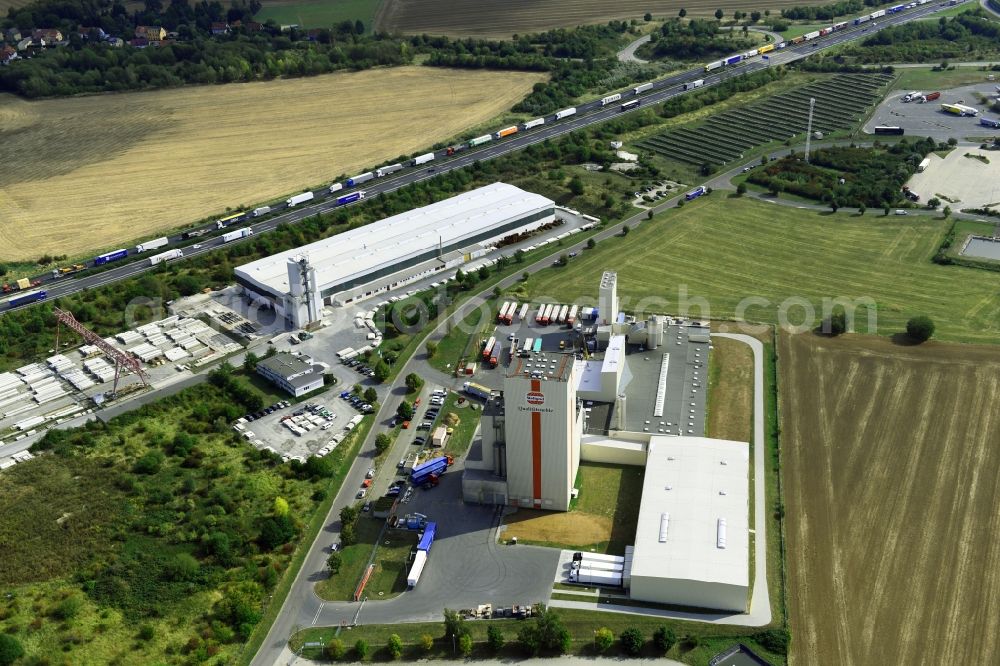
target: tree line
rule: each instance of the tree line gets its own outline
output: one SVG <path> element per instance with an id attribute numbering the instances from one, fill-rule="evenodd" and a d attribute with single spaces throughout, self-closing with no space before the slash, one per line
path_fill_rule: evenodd
<path id="1" fill-rule="evenodd" d="M 650 43 L 654 57 L 688 60 L 717 56 L 754 48 L 755 42 L 744 37 L 737 37 L 738 33 L 729 30 L 724 33 L 719 30 L 720 22 L 701 19 L 692 19 L 687 22 L 673 20 L 665 22 L 658 32 L 653 33 Z"/>
<path id="2" fill-rule="evenodd" d="M 878 32 L 844 53 L 861 63 L 904 62 L 937 62 L 950 59 L 975 59 L 994 55 L 1000 42 L 1000 24 L 990 19 L 982 8 L 977 7 L 954 17 L 942 17 L 937 21 L 915 21 L 887 28 Z"/>

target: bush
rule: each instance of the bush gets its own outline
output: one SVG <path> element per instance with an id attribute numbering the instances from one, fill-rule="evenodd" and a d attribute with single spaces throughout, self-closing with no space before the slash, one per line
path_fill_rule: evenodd
<path id="1" fill-rule="evenodd" d="M 906 325 L 906 334 L 913 340 L 919 343 L 922 343 L 930 339 L 935 330 L 935 326 L 932 320 L 926 316 L 921 315 L 911 318 Z"/>
<path id="2" fill-rule="evenodd" d="M 595 649 L 600 652 L 605 652 L 614 644 L 614 634 L 608 627 L 601 627 L 595 631 L 594 639 Z"/>
<path id="3" fill-rule="evenodd" d="M 384 433 L 380 433 L 376 436 L 375 445 L 376 451 L 378 455 L 381 455 L 391 447 L 392 441 L 388 434 Z"/>
<path id="4" fill-rule="evenodd" d="M 432 651 L 434 647 L 434 641 L 433 637 L 429 634 L 423 634 L 420 638 L 420 646 L 424 652 L 428 653 Z"/>
<path id="5" fill-rule="evenodd" d="M 645 640 L 640 630 L 635 627 L 628 627 L 620 635 L 619 639 L 622 647 L 626 653 L 632 656 L 638 656 L 641 652 L 644 646 Z"/>
<path id="6" fill-rule="evenodd" d="M 790 635 L 787 629 L 783 628 L 775 628 L 763 631 L 756 634 L 755 639 L 759 644 L 769 651 L 776 654 L 787 655 L 790 641 Z"/>
<path id="7" fill-rule="evenodd" d="M 360 660 L 364 660 L 367 656 L 369 652 L 369 646 L 367 642 L 363 639 L 358 639 L 355 644 L 354 649 L 356 657 Z"/>
<path id="8" fill-rule="evenodd" d="M 408 392 L 413 393 L 417 392 L 422 387 L 424 383 L 423 379 L 418 375 L 414 373 L 410 373 L 405 377 L 405 382 Z"/>
<path id="9" fill-rule="evenodd" d="M 346 649 L 341 639 L 337 638 L 334 638 L 329 641 L 325 647 L 325 654 L 328 659 L 336 661 L 342 659 L 346 653 Z"/>
<path id="10" fill-rule="evenodd" d="M 157 449 L 146 454 L 137 460 L 133 467 L 133 471 L 138 474 L 144 474 L 149 475 L 156 474 L 159 470 L 165 458 L 164 454 Z"/>
<path id="11" fill-rule="evenodd" d="M 468 657 L 471 655 L 473 648 L 473 641 L 470 634 L 466 633 L 459 637 L 458 642 L 458 647 L 459 651 L 464 657 Z"/>
<path id="12" fill-rule="evenodd" d="M 24 655 L 24 649 L 17 639 L 7 634 L 0 634 L 0 666 L 9 666 Z"/>
<path id="13" fill-rule="evenodd" d="M 403 650 L 403 644 L 401 638 L 398 634 L 393 633 L 389 637 L 387 643 L 387 650 L 390 656 L 394 660 L 398 659 L 401 657 Z"/>
<path id="14" fill-rule="evenodd" d="M 147 623 L 141 626 L 137 635 L 140 640 L 145 641 L 149 641 L 153 639 L 155 635 L 155 630 L 152 625 Z"/>
<path id="15" fill-rule="evenodd" d="M 499 627 L 495 625 L 490 625 L 487 630 L 487 643 L 490 650 L 496 653 L 502 649 L 505 643 L 505 637 Z"/>
<path id="16" fill-rule="evenodd" d="M 678 640 L 675 633 L 672 629 L 665 626 L 660 626 L 653 632 L 653 642 L 656 647 L 664 653 L 668 652 Z"/>
<path id="17" fill-rule="evenodd" d="M 820 331 L 823 335 L 838 336 L 846 332 L 847 328 L 845 313 L 841 311 L 833 313 L 822 320 Z"/>

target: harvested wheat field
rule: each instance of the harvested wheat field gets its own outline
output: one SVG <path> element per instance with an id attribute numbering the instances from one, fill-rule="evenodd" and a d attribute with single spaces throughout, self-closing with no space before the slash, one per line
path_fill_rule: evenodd
<path id="1" fill-rule="evenodd" d="M 790 621 L 793 635 L 791 665 L 987 664 L 1000 649 L 1000 482 L 996 473 L 1000 465 L 1000 347 L 930 343 L 917 347 L 896 346 L 889 339 L 853 336 L 837 339 L 782 334 L 779 341 L 782 423 L 783 481 L 785 494 Z"/>
<path id="2" fill-rule="evenodd" d="M 786 0 L 771 0 L 762 4 L 747 0 L 737 0 L 722 4 L 705 0 L 682 1 L 678 0 L 623 0 L 613 3 L 599 0 L 384 0 L 376 17 L 376 28 L 380 31 L 416 34 L 436 34 L 501 38 L 555 28 L 600 23 L 613 19 L 641 18 L 648 11 L 656 17 L 674 17 L 683 6 L 691 16 L 709 16 L 721 6 L 729 19 L 734 10 L 776 10 L 785 7 L 823 3 L 818 1 Z"/>
<path id="3" fill-rule="evenodd" d="M 45 253 L 75 255 L 115 246 L 234 208 L 269 200 L 428 146 L 496 116 L 525 96 L 544 74 L 455 70 L 425 67 L 404 67 L 277 81 L 28 102 L 12 96 L 0 96 L 0 163 L 18 166 L 0 171 L 0 260 L 31 259 Z"/>

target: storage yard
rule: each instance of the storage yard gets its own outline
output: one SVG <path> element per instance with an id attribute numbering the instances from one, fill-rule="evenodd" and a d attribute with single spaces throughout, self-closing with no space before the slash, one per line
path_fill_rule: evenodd
<path id="1" fill-rule="evenodd" d="M 807 128 L 810 97 L 816 99 L 812 129 L 826 133 L 847 129 L 860 121 L 870 108 L 881 96 L 891 76 L 878 74 L 846 74 L 831 77 L 713 116 L 697 127 L 671 130 L 643 139 L 635 144 L 638 148 L 664 157 L 669 160 L 696 165 L 703 164 L 724 165 L 742 157 L 744 153 L 771 142 L 783 142 L 790 137 L 804 134 Z"/>
<path id="2" fill-rule="evenodd" d="M 907 183 L 911 190 L 920 194 L 922 203 L 933 197 L 942 198 L 942 206 L 949 205 L 953 209 L 991 207 L 995 210 L 1000 209 L 1000 152 L 979 150 L 978 146 L 959 145 L 943 158 L 933 152 L 928 156 L 929 164 L 923 172 L 915 173 Z M 988 162 L 967 155 L 982 155 Z"/>
<path id="3" fill-rule="evenodd" d="M 120 95 L 100 95 L 27 102 L 8 95 L 0 96 L 0 117 L 3 128 L 3 158 L 20 166 L 0 173 L 0 260 L 32 260 L 45 253 L 75 256 L 121 245 L 133 239 L 189 224 L 198 219 L 275 198 L 405 153 L 414 152 L 490 119 L 522 98 L 543 74 L 457 70 L 423 67 L 402 67 L 256 83 L 193 87 L 129 94 L 127 106 Z M 356 115 L 358 98 L 380 113 Z M 254 108 L 255 123 L 246 123 L 246 108 Z M 143 192 L 142 197 L 121 196 L 121 192 Z M 171 159 L 150 159 L 150 155 L 171 155 Z M 206 187 L 192 188 L 191 183 L 205 183 Z M 68 214 L 65 201 L 74 202 Z"/>
<path id="4" fill-rule="evenodd" d="M 701 0 L 683 3 L 670 0 L 625 0 L 611 5 L 601 0 L 517 0 L 504 2 L 500 0 L 436 0 L 429 2 L 418 0 L 386 0 L 381 6 L 376 17 L 377 30 L 388 32 L 419 33 L 502 38 L 554 28 L 606 22 L 611 19 L 641 18 L 647 11 L 658 17 L 675 17 L 682 6 L 690 16 L 706 17 L 714 13 L 719 5 Z M 779 8 L 806 4 L 821 4 L 810 2 L 803 3 L 790 0 L 772 0 L 762 5 L 741 0 L 725 5 L 728 14 L 737 9 L 747 11 L 769 9 L 776 14 Z"/>
<path id="5" fill-rule="evenodd" d="M 1000 395 L 1000 353 L 996 348 L 929 343 L 918 347 L 900 347 L 885 338 L 855 337 L 828 339 L 806 334 L 780 338 L 783 481 L 788 545 L 789 609 L 793 640 L 790 664 L 968 664 L 988 662 L 1000 648 L 996 596 L 1000 581 L 996 470 L 1000 462 L 1000 422 L 995 415 Z"/>
<path id="6" fill-rule="evenodd" d="M 983 141 L 973 138 L 996 136 L 1000 130 L 981 125 L 980 118 L 998 120 L 999 115 L 988 110 L 989 104 L 980 102 L 976 94 L 992 97 L 997 96 L 996 81 L 986 81 L 986 73 L 981 73 L 981 83 L 947 89 L 919 90 L 898 90 L 884 99 L 864 127 L 864 132 L 872 134 L 876 126 L 896 126 L 902 128 L 907 135 L 928 136 L 942 142 L 952 137 L 961 142 L 974 141 L 977 145 Z M 962 116 L 946 111 L 943 104 L 968 106 L 980 111 L 979 116 Z M 905 96 L 914 92 L 929 95 L 940 93 L 938 98 L 926 101 L 904 102 Z"/>

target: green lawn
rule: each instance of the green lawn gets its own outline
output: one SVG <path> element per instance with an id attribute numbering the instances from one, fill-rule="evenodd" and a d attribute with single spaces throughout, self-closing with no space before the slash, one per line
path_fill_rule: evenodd
<path id="1" fill-rule="evenodd" d="M 933 71 L 932 66 L 924 68 L 901 68 L 897 70 L 899 77 L 893 86 L 895 89 L 920 90 L 927 92 L 938 91 L 969 84 L 985 82 L 988 74 L 976 67 L 957 67 L 943 71 Z"/>
<path id="2" fill-rule="evenodd" d="M 442 372 L 452 373 L 456 367 L 466 349 L 470 336 L 470 332 L 478 329 L 484 315 L 482 309 L 476 308 L 462 319 L 461 323 L 452 327 L 439 341 L 436 353 L 430 360 L 431 365 Z"/>
<path id="3" fill-rule="evenodd" d="M 819 30 L 839 21 L 832 21 L 825 23 L 795 24 L 790 25 L 787 31 L 779 33 L 781 41 L 788 41 L 794 38 L 807 33 Z M 851 22 L 854 22 L 852 17 Z"/>
<path id="4" fill-rule="evenodd" d="M 803 322 L 803 308 L 785 299 L 801 299 L 820 313 L 823 298 L 869 299 L 876 304 L 877 320 L 873 332 L 887 336 L 902 331 L 908 318 L 923 313 L 937 322 L 936 339 L 992 343 L 1000 341 L 1000 274 L 960 267 L 935 265 L 930 261 L 948 227 L 944 221 L 919 217 L 885 217 L 874 211 L 863 217 L 807 211 L 742 199 L 730 199 L 716 194 L 658 216 L 651 223 L 645 222 L 626 237 L 611 238 L 576 259 L 568 268 L 543 270 L 530 278 L 527 285 L 531 294 L 561 293 L 570 302 L 595 303 L 600 275 L 606 269 L 618 270 L 619 297 L 625 308 L 643 298 L 664 299 L 646 304 L 647 310 L 675 313 L 686 309 L 690 315 L 777 323 L 781 312 L 794 325 Z M 856 330 L 868 330 L 865 308 L 858 308 Z M 699 312 L 698 299 L 705 299 L 708 312 Z"/>
<path id="5" fill-rule="evenodd" d="M 346 20 L 355 21 L 360 19 L 365 24 L 365 31 L 370 33 L 381 0 L 306 0 L 292 4 L 264 0 L 264 7 L 255 16 L 256 20 L 262 22 L 272 19 L 281 25 L 297 24 L 302 28 L 315 28 L 330 27 Z"/>
<path id="6" fill-rule="evenodd" d="M 450 392 L 441 411 L 443 417 L 452 412 L 460 419 L 458 424 L 453 426 L 453 432 L 443 452 L 458 456 L 464 455 L 468 450 L 479 422 L 481 411 L 473 409 L 471 405 L 479 405 L 475 402 L 471 402 L 463 396 Z M 463 402 L 461 406 L 457 405 L 460 398 Z"/>
<path id="7" fill-rule="evenodd" d="M 342 564 L 339 572 L 316 584 L 316 593 L 325 600 L 338 601 L 353 600 L 353 594 L 364 572 L 384 522 L 362 515 L 357 526 L 358 543 L 342 548 Z M 386 599 L 397 595 L 406 589 L 407 556 L 416 543 L 416 532 L 405 530 L 387 530 L 379 544 L 375 560 L 375 569 L 365 589 L 366 595 L 372 599 Z"/>

